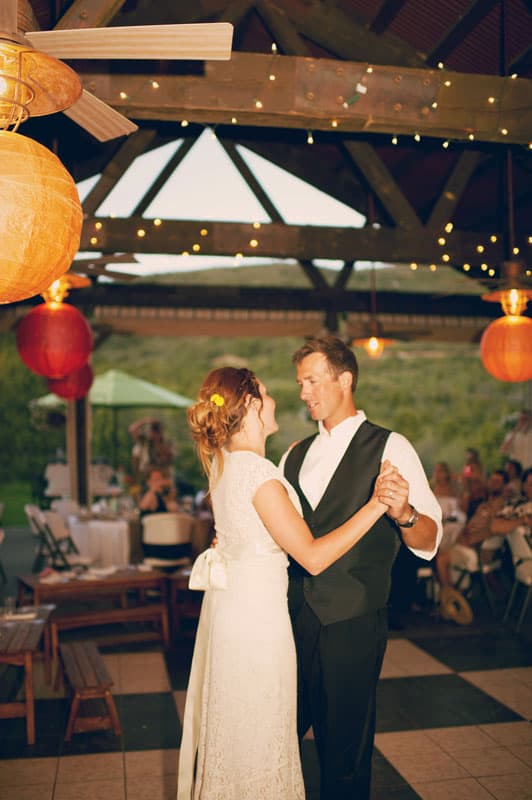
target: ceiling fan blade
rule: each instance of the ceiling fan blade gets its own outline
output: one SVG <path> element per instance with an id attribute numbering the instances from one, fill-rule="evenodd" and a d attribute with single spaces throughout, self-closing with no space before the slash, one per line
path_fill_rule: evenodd
<path id="1" fill-rule="evenodd" d="M 120 263 L 138 263 L 138 261 L 134 254 L 130 253 L 126 253 L 118 255 L 105 255 L 92 258 L 75 259 L 71 266 L 71 268 L 75 266 L 81 269 L 85 266 L 94 266 L 99 264 Z"/>
<path id="2" fill-rule="evenodd" d="M 123 282 L 130 282 L 139 279 L 140 276 L 132 273 L 112 271 L 106 269 L 104 264 L 100 265 L 88 265 L 84 268 L 78 267 L 75 263 L 71 265 L 69 272 L 85 275 L 89 277 L 97 277 L 102 276 L 119 280 Z"/>
<path id="3" fill-rule="evenodd" d="M 101 142 L 107 141 L 125 135 L 129 135 L 138 129 L 137 125 L 108 105 L 84 89 L 80 99 L 64 111 L 67 116 L 90 133 Z"/>
<path id="4" fill-rule="evenodd" d="M 3 0 L 0 4 L 0 31 L 7 33 L 17 33 L 17 0 Z"/>
<path id="5" fill-rule="evenodd" d="M 27 33 L 26 36 L 34 47 L 59 59 L 138 59 L 171 60 L 181 59 L 192 60 L 229 60 L 231 53 L 233 26 L 229 23 L 178 24 L 43 31 Z"/>

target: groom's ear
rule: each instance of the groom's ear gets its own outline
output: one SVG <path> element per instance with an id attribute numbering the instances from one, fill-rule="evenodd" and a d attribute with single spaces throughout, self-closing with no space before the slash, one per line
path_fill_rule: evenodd
<path id="1" fill-rule="evenodd" d="M 342 389 L 344 390 L 351 391 L 352 387 L 352 382 L 353 378 L 352 373 L 348 371 L 343 371 L 340 375 L 338 379 Z"/>

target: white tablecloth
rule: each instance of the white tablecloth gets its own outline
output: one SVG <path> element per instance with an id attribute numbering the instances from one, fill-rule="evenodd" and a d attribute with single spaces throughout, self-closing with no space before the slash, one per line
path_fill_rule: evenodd
<path id="1" fill-rule="evenodd" d="M 105 567 L 110 566 L 127 566 L 130 562 L 130 542 L 128 521 L 122 520 L 91 520 L 83 521 L 71 516 L 68 521 L 69 530 L 82 556 L 88 556 L 92 559 L 95 566 Z"/>

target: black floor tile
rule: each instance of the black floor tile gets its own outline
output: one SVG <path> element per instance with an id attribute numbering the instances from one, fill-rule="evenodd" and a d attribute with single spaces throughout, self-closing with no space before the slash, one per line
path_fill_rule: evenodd
<path id="1" fill-rule="evenodd" d="M 185 691 L 187 688 L 193 651 L 194 639 L 184 639 L 178 643 L 178 645 L 165 653 L 166 666 L 169 677 L 171 687 L 173 691 Z"/>
<path id="2" fill-rule="evenodd" d="M 372 766 L 372 779 L 371 800 L 416 800 L 419 796 L 376 748 L 373 753 Z M 319 800 L 320 769 L 314 740 L 304 740 L 301 749 L 303 771 L 306 793 L 306 800 Z"/>
<path id="3" fill-rule="evenodd" d="M 68 702 L 64 699 L 35 700 L 35 720 L 36 744 L 32 746 L 26 744 L 26 719 L 22 717 L 2 720 L 0 722 L 0 758 L 29 757 L 42 757 L 57 756 L 60 752 L 65 732 L 68 715 Z"/>
<path id="4" fill-rule="evenodd" d="M 517 637 L 506 629 L 488 633 L 484 632 L 462 637 L 444 636 L 437 638 L 426 638 L 409 637 L 410 641 L 426 651 L 436 659 L 457 672 L 511 668 L 532 666 L 532 648 L 530 642 Z"/>
<path id="5" fill-rule="evenodd" d="M 115 699 L 124 737 L 124 750 L 131 750 L 170 749 L 178 747 L 181 739 L 181 728 L 173 697 L 170 692 L 160 693 L 139 694 L 131 695 L 117 695 Z"/>
<path id="6" fill-rule="evenodd" d="M 475 725 L 501 722 L 520 721 L 522 717 L 458 676 L 458 674 L 392 679 L 379 682 L 377 693 L 377 732 L 386 732 L 466 725 Z"/>

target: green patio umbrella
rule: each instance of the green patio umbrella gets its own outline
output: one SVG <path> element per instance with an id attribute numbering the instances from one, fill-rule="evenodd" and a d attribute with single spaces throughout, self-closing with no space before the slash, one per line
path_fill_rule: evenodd
<path id="1" fill-rule="evenodd" d="M 116 412 L 120 409 L 137 407 L 152 408 L 185 408 L 193 404 L 193 400 L 163 387 L 136 377 L 120 370 L 111 369 L 104 373 L 95 377 L 89 393 L 89 403 L 95 407 L 107 407 L 113 409 L 113 465 L 115 460 L 116 450 Z M 29 407 L 39 409 L 52 409 L 64 404 L 64 400 L 52 393 L 31 401 Z"/>
<path id="2" fill-rule="evenodd" d="M 120 370 L 112 369 L 100 375 L 96 376 L 89 392 L 89 401 L 91 405 L 115 408 L 145 407 L 176 408 L 185 408 L 193 404 L 192 400 L 177 393 L 158 385 L 133 376 Z M 65 403 L 58 396 L 52 393 L 31 401 L 32 406 L 53 408 Z"/>

